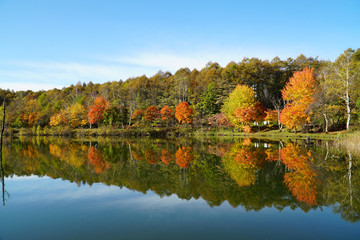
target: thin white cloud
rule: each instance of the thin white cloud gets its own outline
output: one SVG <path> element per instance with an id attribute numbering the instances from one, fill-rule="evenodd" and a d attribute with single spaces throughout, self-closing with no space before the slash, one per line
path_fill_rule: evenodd
<path id="1" fill-rule="evenodd" d="M 200 68 L 204 67 L 209 60 L 207 60 L 203 57 L 197 56 L 193 57 L 189 56 L 178 56 L 170 54 L 160 53 L 142 53 L 144 54 L 139 54 L 135 56 L 109 59 L 117 62 L 125 64 L 129 64 L 137 66 L 146 67 L 156 68 L 160 69 L 164 71 L 168 70 L 173 72 L 181 68 L 187 67 L 191 69 L 196 68 Z"/>
<path id="2" fill-rule="evenodd" d="M 83 82 L 87 82 L 91 81 L 95 83 L 101 83 L 109 81 L 117 81 L 121 79 L 126 80 L 127 78 L 141 75 L 135 73 L 150 74 L 155 74 L 157 71 L 146 68 L 123 66 L 117 63 L 103 64 L 89 64 L 69 62 L 29 62 L 19 61 L 1 65 L 3 65 L 2 69 L 7 68 L 7 70 L 0 70 L 0 88 L 4 89 L 25 90 L 46 90 L 54 88 L 60 88 L 75 84 L 79 81 Z"/>
<path id="3" fill-rule="evenodd" d="M 144 75 L 151 76 L 160 70 L 174 72 L 181 68 L 187 67 L 190 69 L 202 69 L 208 61 L 217 62 L 222 66 L 226 66 L 231 61 L 239 62 L 244 56 L 259 57 L 258 55 L 267 56 L 272 58 L 271 53 L 261 53 L 261 50 L 255 50 L 249 56 L 250 49 L 245 50 L 240 48 L 230 50 L 211 47 L 204 47 L 203 49 L 195 50 L 192 52 L 177 54 L 167 51 L 152 51 L 137 53 L 130 56 L 121 56 L 103 57 L 99 58 L 97 63 L 77 62 L 36 61 L 22 61 L 0 62 L 0 88 L 4 89 L 23 90 L 46 90 L 65 87 L 78 82 L 88 82 L 101 83 L 111 81 L 125 80 L 129 78 Z"/>

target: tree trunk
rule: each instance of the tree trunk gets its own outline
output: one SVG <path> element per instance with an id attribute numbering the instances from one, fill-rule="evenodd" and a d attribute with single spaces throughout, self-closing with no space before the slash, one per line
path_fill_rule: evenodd
<path id="1" fill-rule="evenodd" d="M 348 102 L 345 104 L 347 104 L 346 108 L 347 106 L 347 116 L 346 129 L 349 130 L 350 121 L 351 117 L 351 110 Z"/>
<path id="2" fill-rule="evenodd" d="M 5 127 L 5 119 L 6 115 L 5 110 L 5 97 L 3 100 L 3 113 L 2 124 L 0 132 L 0 156 L 2 156 L 2 151 L 3 135 Z"/>
<path id="3" fill-rule="evenodd" d="M 5 99 L 4 97 L 3 104 L 3 113 L 2 124 L 0 132 L 0 170 L 2 186 L 2 195 L 3 205 L 5 205 L 5 187 L 4 176 L 4 172 L 2 164 L 2 151 L 3 135 L 5 127 L 5 115 L 6 117 L 5 110 Z"/>
<path id="4" fill-rule="evenodd" d="M 282 124 L 280 121 L 280 109 L 277 109 L 277 117 L 278 119 L 277 120 L 279 128 L 279 132 L 283 131 L 282 130 L 283 125 Z"/>
<path id="5" fill-rule="evenodd" d="M 347 118 L 346 129 L 349 130 L 349 127 L 351 115 L 350 103 L 349 90 L 349 76 L 348 69 L 347 67 L 346 76 L 346 98 L 345 100 L 347 112 Z"/>
<path id="6" fill-rule="evenodd" d="M 350 150 L 348 150 L 349 161 L 348 170 L 348 177 L 349 185 L 349 189 L 350 205 L 352 209 L 353 206 L 353 199 L 352 182 L 352 156 Z"/>
<path id="7" fill-rule="evenodd" d="M 325 126 L 325 132 L 327 135 L 328 131 L 328 121 L 327 116 L 324 112 L 323 116 L 324 114 Z"/>

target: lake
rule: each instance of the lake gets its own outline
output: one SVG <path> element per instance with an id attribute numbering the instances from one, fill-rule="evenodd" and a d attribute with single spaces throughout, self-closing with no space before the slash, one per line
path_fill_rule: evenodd
<path id="1" fill-rule="evenodd" d="M 118 139 L 110 138 L 76 139 L 39 137 L 35 138 L 5 139 L 1 170 L 2 182 L 2 205 L 0 209 L 0 239 L 290 239 L 347 239 L 360 237 L 360 172 L 358 155 L 337 147 L 330 142 L 306 142 L 302 140 L 275 141 L 254 139 L 152 139 L 146 138 Z"/>

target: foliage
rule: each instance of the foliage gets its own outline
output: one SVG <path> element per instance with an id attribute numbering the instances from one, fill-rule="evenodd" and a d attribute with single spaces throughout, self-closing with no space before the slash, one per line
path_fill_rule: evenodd
<path id="1" fill-rule="evenodd" d="M 259 102 L 255 103 L 257 104 L 247 107 L 243 108 L 239 108 L 235 109 L 234 113 L 233 113 L 235 117 L 239 123 L 249 124 L 254 121 L 259 122 L 263 120 L 265 116 L 264 111 L 264 109 L 261 103 Z"/>
<path id="2" fill-rule="evenodd" d="M 188 147 L 180 146 L 176 153 L 175 154 L 176 161 L 177 165 L 181 168 L 189 168 L 190 164 L 194 159 L 192 152 L 193 151 L 191 147 Z"/>
<path id="3" fill-rule="evenodd" d="M 280 122 L 286 126 L 290 129 L 295 129 L 295 130 L 300 126 L 304 125 L 307 121 L 308 120 L 308 116 L 306 113 L 306 106 L 299 104 L 287 104 L 280 114 Z"/>
<path id="4" fill-rule="evenodd" d="M 308 68 L 304 68 L 304 71 L 295 72 L 293 76 L 285 86 L 284 90 L 282 90 L 282 95 L 284 100 L 288 102 L 285 107 L 282 111 L 280 117 L 280 122 L 290 129 L 295 129 L 296 133 L 297 128 L 304 125 L 308 120 L 308 114 L 307 112 L 309 107 L 314 101 L 314 95 L 316 92 L 316 84 L 315 79 L 313 75 L 313 69 Z"/>
<path id="5" fill-rule="evenodd" d="M 225 99 L 224 104 L 221 110 L 234 126 L 239 126 L 240 123 L 238 118 L 236 117 L 235 112 L 236 110 L 240 110 L 249 108 L 250 107 L 254 107 L 256 104 L 255 94 L 252 88 L 245 85 L 239 85 L 233 90 L 235 91 L 232 91 L 227 99 Z"/>
<path id="6" fill-rule="evenodd" d="M 174 119 L 174 111 L 167 105 L 166 105 L 160 110 L 161 118 L 164 122 L 169 123 Z"/>
<path id="7" fill-rule="evenodd" d="M 314 95 L 316 91 L 316 82 L 314 77 L 312 68 L 305 68 L 301 71 L 295 72 L 286 84 L 284 88 L 281 92 L 282 92 L 282 96 L 285 101 L 295 102 L 297 104 L 301 104 L 305 106 L 309 106 L 314 100 Z"/>
<path id="8" fill-rule="evenodd" d="M 83 105 L 80 104 L 80 103 L 76 103 L 70 107 L 69 114 L 69 124 L 74 128 L 78 127 L 79 126 L 85 126 L 88 124 L 87 113 L 86 115 L 86 110 Z"/>
<path id="9" fill-rule="evenodd" d="M 176 106 L 175 115 L 175 116 L 179 123 L 185 123 L 189 124 L 192 123 L 193 110 L 189 107 L 189 103 L 187 102 L 181 102 Z"/>
<path id="10" fill-rule="evenodd" d="M 148 122 L 156 121 L 151 110 L 147 118 L 136 110 L 145 110 L 150 106 L 159 109 L 163 126 L 173 124 L 175 119 L 182 123 L 193 123 L 196 128 L 203 128 L 207 126 L 217 127 L 227 127 L 248 128 L 252 121 L 257 122 L 261 121 L 264 114 L 264 109 L 256 113 L 251 107 L 261 103 L 267 110 L 267 120 L 276 121 L 274 108 L 279 114 L 284 106 L 282 98 L 290 105 L 286 106 L 283 121 L 288 122 L 287 127 L 298 128 L 305 123 L 303 115 L 311 116 L 312 123 L 319 125 L 325 121 L 335 127 L 339 128 L 346 124 L 357 124 L 357 120 L 350 123 L 350 116 L 355 113 L 356 100 L 360 97 L 360 50 L 347 49 L 334 61 L 324 61 L 302 55 L 296 58 L 264 60 L 256 58 L 244 58 L 240 63 L 231 62 L 223 68 L 217 63 L 209 62 L 204 68 L 191 70 L 187 68 L 180 69 L 173 74 L 160 71 L 151 77 L 141 76 L 130 78 L 125 81 L 114 81 L 101 84 L 95 83 L 79 83 L 60 89 L 54 89 L 46 91 L 13 91 L 0 89 L 0 102 L 6 97 L 8 105 L 7 112 L 8 126 L 14 128 L 27 128 L 53 126 L 70 126 L 74 128 L 87 128 L 103 122 L 112 127 L 146 128 L 150 129 Z M 177 111 L 181 120 L 174 116 L 175 108 L 182 106 L 186 101 L 192 107 L 182 109 L 183 113 Z M 296 120 L 286 119 L 286 111 L 300 114 Z M 318 82 L 321 90 L 316 90 L 317 86 L 314 82 Z M 223 115 L 219 115 L 219 108 Z M 295 106 L 299 104 L 304 107 Z"/>
<path id="11" fill-rule="evenodd" d="M 144 111 L 140 109 L 137 110 L 136 109 L 132 115 L 132 119 L 139 121 L 143 118 L 144 114 Z"/>
<path id="12" fill-rule="evenodd" d="M 94 102 L 92 106 L 91 105 L 90 110 L 88 114 L 89 120 L 90 123 L 93 124 L 100 123 L 104 118 L 104 112 L 108 107 L 109 102 L 107 101 L 102 97 L 97 97 Z"/>
<path id="13" fill-rule="evenodd" d="M 265 121 L 272 122 L 277 122 L 278 120 L 278 115 L 277 110 L 274 110 L 268 109 L 265 111 L 265 115 L 266 115 L 264 119 Z"/>
<path id="14" fill-rule="evenodd" d="M 144 116 L 145 120 L 149 122 L 153 122 L 157 117 L 158 119 L 159 113 L 159 112 L 156 106 L 149 106 L 144 112 Z"/>
<path id="15" fill-rule="evenodd" d="M 317 194 L 317 185 L 318 183 L 316 179 L 317 174 L 311 169 L 308 161 L 311 155 L 310 151 L 306 152 L 303 148 L 295 144 L 288 144 L 285 148 L 280 151 L 280 157 L 282 161 L 290 171 L 284 174 L 284 182 L 292 192 L 293 195 L 300 201 L 307 203 L 309 206 L 317 204 L 316 198 Z"/>
<path id="16" fill-rule="evenodd" d="M 106 171 L 109 167 L 109 163 L 105 161 L 104 160 L 102 155 L 100 151 L 98 150 L 93 146 L 92 146 L 89 151 L 88 156 L 89 161 L 93 166 L 96 173 L 100 174 Z"/>
<path id="17" fill-rule="evenodd" d="M 229 122 L 228 117 L 227 119 L 223 113 L 219 113 L 208 117 L 208 124 L 213 127 L 220 128 L 226 128 L 231 127 L 231 123 Z"/>
<path id="18" fill-rule="evenodd" d="M 218 97 L 217 89 L 215 83 L 209 83 L 206 90 L 200 97 L 197 107 L 201 113 L 202 115 L 206 116 L 215 114 L 219 113 L 220 107 L 218 103 L 217 102 L 217 95 Z"/>

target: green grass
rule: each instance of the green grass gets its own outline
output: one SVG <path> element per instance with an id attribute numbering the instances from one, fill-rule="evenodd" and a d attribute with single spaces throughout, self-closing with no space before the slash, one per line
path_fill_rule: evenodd
<path id="1" fill-rule="evenodd" d="M 197 130 L 191 135 L 198 137 L 203 136 L 207 136 L 211 137 L 212 136 L 216 137 L 231 136 L 258 138 L 284 139 L 288 138 L 291 139 L 304 139 L 308 137 L 311 139 L 315 139 L 334 140 L 341 138 L 343 136 L 342 132 L 332 132 L 327 134 L 323 133 L 299 133 L 295 134 L 294 132 L 289 132 L 285 130 L 281 132 L 278 130 L 273 130 L 257 132 L 248 133 L 228 130 L 206 131 L 201 131 Z"/>
<path id="2" fill-rule="evenodd" d="M 73 129 L 69 128 L 44 128 L 41 135 L 56 136 L 69 136 L 78 137 L 91 136 L 95 137 L 100 136 L 116 137 L 129 136 L 153 136 L 184 137 L 191 136 L 196 138 L 211 137 L 231 138 L 238 137 L 263 138 L 276 140 L 283 139 L 304 139 L 308 138 L 312 139 L 335 140 L 344 145 L 352 145 L 357 146 L 357 142 L 360 142 L 360 130 L 355 130 L 351 132 L 345 131 L 331 132 L 327 134 L 323 133 L 303 133 L 299 132 L 296 134 L 285 129 L 283 131 L 266 129 L 259 132 L 255 132 L 249 133 L 241 132 L 236 129 L 205 130 L 188 128 L 144 128 L 142 129 L 138 128 L 124 129 L 104 127 L 89 129 Z M 30 129 L 20 129 L 17 135 L 32 135 L 36 133 Z"/>

